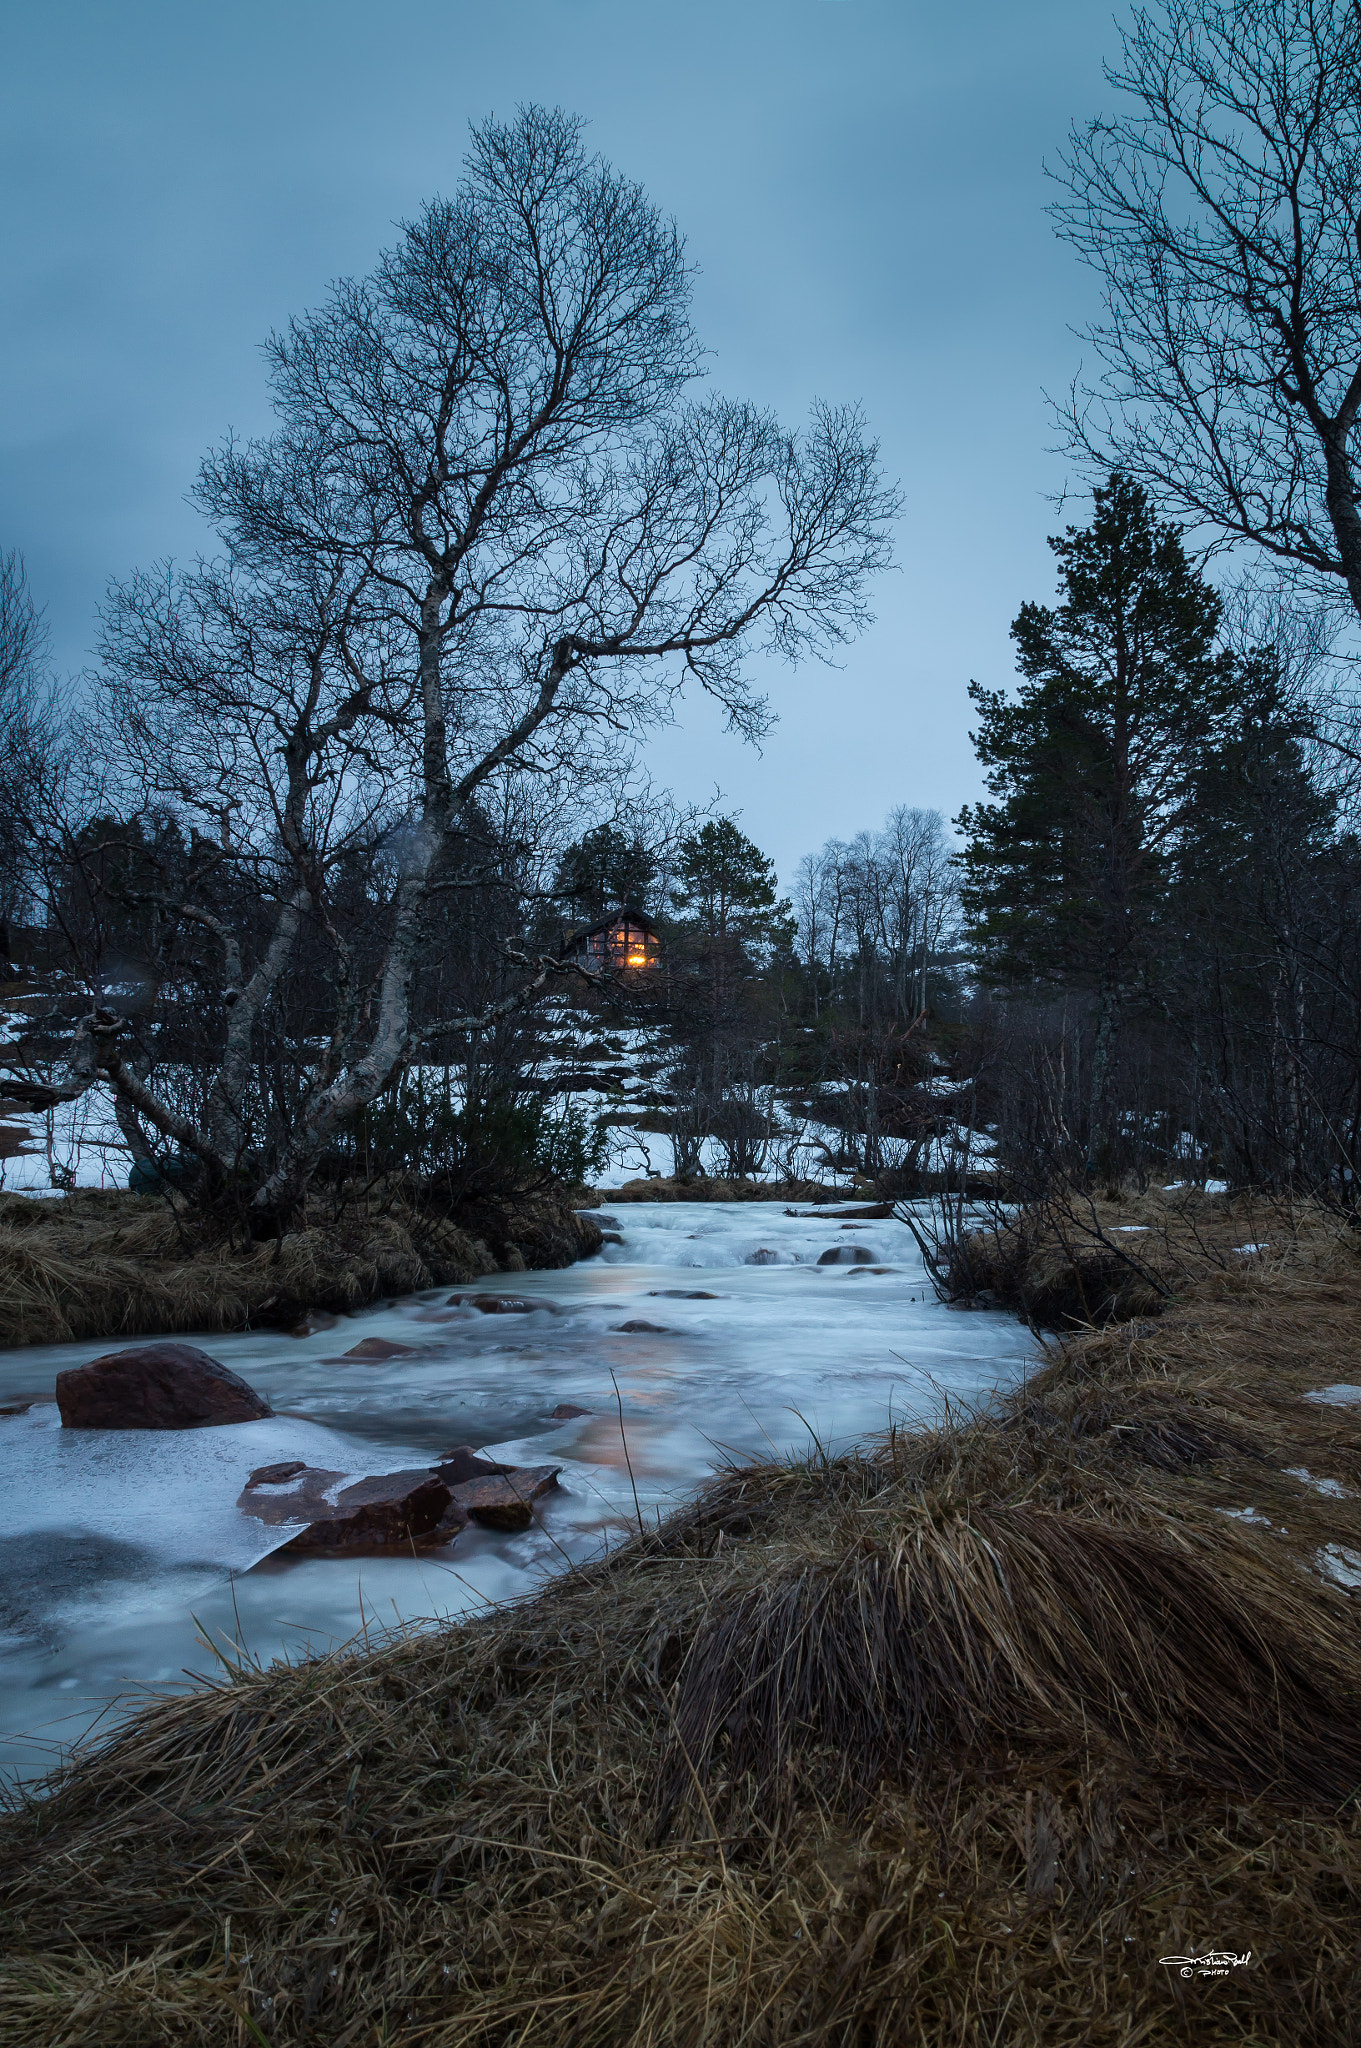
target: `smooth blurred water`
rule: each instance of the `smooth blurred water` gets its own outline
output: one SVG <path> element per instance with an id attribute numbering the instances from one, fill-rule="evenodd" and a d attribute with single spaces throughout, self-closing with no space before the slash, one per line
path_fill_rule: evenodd
<path id="1" fill-rule="evenodd" d="M 144 1694 L 214 1668 L 213 1643 L 229 1656 L 235 1643 L 262 1660 L 326 1648 L 393 1624 L 456 1614 L 530 1590 L 565 1562 L 594 1554 L 643 1516 L 663 1514 L 723 1463 L 844 1446 L 900 1422 L 938 1415 L 944 1400 L 970 1402 L 1017 1375 L 1034 1353 L 1028 1333 L 1008 1316 L 943 1309 L 931 1295 L 909 1230 L 895 1220 L 847 1226 L 835 1208 L 796 1218 L 769 1204 L 624 1204 L 616 1212 L 624 1243 L 561 1273 L 509 1275 L 393 1301 L 303 1340 L 272 1332 L 191 1338 L 262 1391 L 277 1413 L 265 1422 L 183 1432 L 61 1431 L 52 1393 L 56 1371 L 118 1347 L 96 1343 L 0 1352 L 0 1405 L 35 1400 L 26 1416 L 0 1418 L 0 1768 L 22 1776 L 48 1768 L 56 1751 Z M 271 1557 L 290 1532 L 241 1516 L 234 1502 L 250 1469 L 291 1456 L 354 1477 L 417 1465 L 461 1441 L 524 1463 L 561 1462 L 561 1488 L 540 1503 L 540 1523 L 519 1537 L 468 1529 L 453 1546 L 412 1558 Z M 513 1294 L 540 1304 L 531 1314 L 485 1315 L 448 1297 L 479 1292 Z M 374 1366 L 342 1357 L 363 1337 L 415 1346 L 414 1354 Z M 816 1263 L 823 1252 L 859 1244 L 882 1266 Z M 568 1401 L 590 1412 L 565 1424 L 551 1421 L 552 1408 Z M 664 1326 L 656 1332 L 621 1332 L 630 1319 Z M 674 1290 L 710 1292 L 716 1299 L 678 1299 Z"/>

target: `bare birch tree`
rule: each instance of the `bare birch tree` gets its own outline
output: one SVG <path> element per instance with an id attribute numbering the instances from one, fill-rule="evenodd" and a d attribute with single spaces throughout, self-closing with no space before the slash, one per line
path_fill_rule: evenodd
<path id="1" fill-rule="evenodd" d="M 1076 387 L 1064 414 L 1071 444 L 1099 476 L 1116 467 L 1145 486 L 1164 508 L 1210 528 L 1211 545 L 1247 541 L 1361 613 L 1361 521 L 1355 481 L 1357 419 L 1361 409 L 1361 13 L 1352 0 L 1166 0 L 1158 10 L 1138 9 L 1124 34 L 1122 60 L 1106 73 L 1125 110 L 1074 132 L 1061 170 L 1068 197 L 1055 209 L 1060 231 L 1094 268 L 1103 286 L 1104 315 L 1086 335 L 1103 369 L 1096 383 Z"/>
<path id="2" fill-rule="evenodd" d="M 680 236 L 638 189 L 586 151 L 574 118 L 534 109 L 478 127 L 457 196 L 427 204 L 368 278 L 338 283 L 326 303 L 267 344 L 278 426 L 268 441 L 225 445 L 203 463 L 196 496 L 223 544 L 219 560 L 132 580 L 109 605 L 99 742 L 129 780 L 193 821 L 201 882 L 165 910 L 217 940 L 224 982 L 217 1061 L 202 1117 L 186 1118 L 122 1056 L 118 1020 L 93 1012 L 59 1086 L 68 1093 L 101 1078 L 154 1129 L 198 1156 L 211 1186 L 245 1182 L 256 1227 L 270 1228 L 296 1204 L 330 1144 L 423 1050 L 524 1003 L 559 963 L 521 954 L 519 983 L 477 1015 L 422 1017 L 414 996 L 441 900 L 477 878 L 479 795 L 504 771 L 567 781 L 586 757 L 606 787 L 688 680 L 716 697 L 739 733 L 759 734 L 768 713 L 747 677 L 752 653 L 824 654 L 866 621 L 865 579 L 887 559 L 895 502 L 855 409 L 819 406 L 800 435 L 752 405 L 691 393 L 701 358 L 688 321 L 689 275 Z M 318 932 L 327 940 L 334 997 L 328 1026 L 306 1049 L 304 1084 L 286 1129 L 266 1146 L 247 1112 L 253 1048 Z M 329 915 L 332 876 L 357 856 L 385 858 L 391 882 L 367 953 Z M 251 948 L 206 884 L 228 870 L 255 878 Z"/>

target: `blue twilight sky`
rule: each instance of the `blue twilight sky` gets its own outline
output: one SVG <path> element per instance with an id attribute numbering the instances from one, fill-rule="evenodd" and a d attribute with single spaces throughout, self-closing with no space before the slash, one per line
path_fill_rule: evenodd
<path id="1" fill-rule="evenodd" d="M 530 99 L 560 103 L 589 117 L 591 141 L 677 218 L 699 270 L 695 312 L 717 386 L 801 417 L 811 397 L 861 400 L 906 496 L 895 571 L 876 590 L 877 623 L 833 673 L 814 666 L 769 676 L 782 720 L 759 755 L 728 736 L 702 701 L 651 748 L 653 769 L 683 796 L 708 797 L 716 781 L 788 881 L 801 854 L 906 802 L 954 811 L 978 792 L 965 691 L 971 674 L 996 684 L 1010 676 L 1008 623 L 1022 601 L 1053 589 L 1045 537 L 1061 520 L 1049 496 L 1065 484 L 1042 397 L 1067 385 L 1081 354 L 1070 330 L 1093 308 L 1093 283 L 1050 231 L 1045 174 L 1072 121 L 1110 105 L 1100 63 L 1118 47 L 1108 7 L 1075 0 L 720 0 L 664 8 L 645 0 L 399 0 L 385 7 L 345 0 L 0 0 L 0 547 L 21 547 L 66 668 L 86 663 L 104 583 L 157 555 L 193 553 L 205 536 L 183 499 L 201 452 L 228 428 L 260 432 L 268 423 L 258 341 L 343 273 L 367 270 L 398 219 L 457 181 L 468 121 Z"/>

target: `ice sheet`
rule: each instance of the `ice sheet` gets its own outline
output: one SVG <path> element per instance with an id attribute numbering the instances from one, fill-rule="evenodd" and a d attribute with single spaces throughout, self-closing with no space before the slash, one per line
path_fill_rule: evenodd
<path id="1" fill-rule="evenodd" d="M 839 1447 L 901 1421 L 925 1417 L 1014 1377 L 1034 1353 L 1027 1332 L 1009 1316 L 943 1309 L 932 1296 L 909 1230 L 892 1219 L 847 1226 L 837 1209 L 793 1217 L 771 1204 L 628 1204 L 615 1211 L 625 1242 L 563 1272 L 513 1275 L 391 1302 L 301 1341 L 271 1331 L 193 1339 L 257 1387 L 277 1411 L 270 1421 L 192 1432 L 61 1432 L 51 1400 L 55 1372 L 112 1348 L 94 1343 L 0 1353 L 0 1405 L 35 1397 L 39 1406 L 0 1425 L 0 1762 L 12 1771 L 44 1768 L 50 1743 L 74 1740 L 115 1697 L 210 1668 L 213 1654 L 196 1640 L 200 1622 L 220 1646 L 238 1636 L 263 1659 L 346 1641 L 362 1628 L 452 1614 L 527 1591 L 571 1557 L 593 1554 L 634 1518 L 662 1514 L 725 1461 Z M 239 1516 L 233 1503 L 248 1469 L 291 1456 L 356 1476 L 419 1464 L 458 1441 L 529 1462 L 562 1462 L 562 1489 L 544 1501 L 540 1525 L 516 1538 L 468 1530 L 451 1549 L 405 1558 L 269 1558 L 263 1552 L 286 1535 Z M 530 1314 L 483 1315 L 450 1295 L 505 1291 L 541 1304 Z M 414 1354 L 371 1366 L 342 1355 L 371 1335 L 415 1347 Z M 883 1272 L 864 1264 L 817 1264 L 822 1252 L 862 1244 Z M 562 1425 L 549 1419 L 559 1402 L 589 1411 Z M 662 1325 L 658 1331 L 624 1332 L 628 1320 Z"/>

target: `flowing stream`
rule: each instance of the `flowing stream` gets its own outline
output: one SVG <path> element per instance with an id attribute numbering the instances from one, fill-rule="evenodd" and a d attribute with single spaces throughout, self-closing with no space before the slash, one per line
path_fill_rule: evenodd
<path id="1" fill-rule="evenodd" d="M 190 1338 L 256 1386 L 277 1412 L 267 1421 L 189 1431 L 62 1431 L 53 1396 L 55 1373 L 119 1347 L 106 1341 L 0 1352 L 0 1407 L 32 1402 L 26 1413 L 0 1417 L 0 1772 L 21 1777 L 47 1770 L 63 1748 L 138 1700 L 243 1652 L 262 1661 L 320 1651 L 392 1625 L 455 1615 L 514 1596 L 668 1510 L 724 1463 L 843 1448 L 899 1422 L 923 1421 L 1013 1380 L 1035 1356 L 1027 1331 L 1005 1314 L 952 1312 L 934 1301 L 908 1228 L 895 1220 L 849 1223 L 835 1207 L 793 1217 L 768 1204 L 621 1205 L 616 1221 L 625 1241 L 564 1272 L 493 1276 L 475 1288 L 431 1290 L 371 1309 L 303 1339 L 272 1332 Z M 357 1477 L 417 1466 L 459 1442 L 485 1449 L 502 1462 L 561 1464 L 560 1488 L 540 1501 L 533 1529 L 511 1536 L 468 1528 L 451 1547 L 398 1557 L 271 1557 L 292 1532 L 242 1516 L 235 1501 L 250 1469 L 290 1457 Z M 456 1296 L 480 1292 L 518 1296 L 536 1305 L 530 1313 L 483 1314 Z M 414 1349 L 374 1365 L 342 1355 L 370 1336 Z M 587 1411 L 565 1422 L 550 1419 L 560 1403 Z"/>

